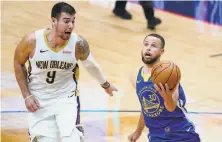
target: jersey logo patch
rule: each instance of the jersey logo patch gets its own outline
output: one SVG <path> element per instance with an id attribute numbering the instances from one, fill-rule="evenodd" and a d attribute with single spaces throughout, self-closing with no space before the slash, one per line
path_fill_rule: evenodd
<path id="1" fill-rule="evenodd" d="M 66 54 L 71 54 L 73 52 L 71 51 L 64 51 L 61 53 Z"/>
<path id="2" fill-rule="evenodd" d="M 145 86 L 145 87 L 140 90 L 138 94 L 140 98 L 141 104 L 142 102 L 143 110 L 144 114 L 148 116 L 149 117 L 156 117 L 163 111 L 164 107 L 162 106 L 161 105 L 159 96 L 157 94 L 156 90 L 150 87 Z"/>

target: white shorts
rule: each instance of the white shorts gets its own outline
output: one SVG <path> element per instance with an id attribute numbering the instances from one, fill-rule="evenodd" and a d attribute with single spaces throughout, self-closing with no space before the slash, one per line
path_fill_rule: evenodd
<path id="1" fill-rule="evenodd" d="M 29 113 L 28 116 L 29 132 L 31 140 L 31 142 L 36 137 L 41 136 L 45 136 L 57 139 L 60 137 L 70 136 L 73 130 L 80 134 L 79 135 L 83 136 L 83 132 L 76 128 L 82 127 L 80 125 L 80 106 L 79 97 L 73 96 L 69 98 L 66 96 L 67 97 L 62 97 L 49 100 L 49 99 L 45 100 L 41 100 L 37 98 L 40 104 L 40 109 L 33 113 Z"/>

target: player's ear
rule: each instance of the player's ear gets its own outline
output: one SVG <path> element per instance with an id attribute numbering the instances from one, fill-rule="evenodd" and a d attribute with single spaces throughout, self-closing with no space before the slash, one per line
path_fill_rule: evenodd
<path id="1" fill-rule="evenodd" d="M 52 19 L 52 23 L 53 25 L 57 24 L 57 19 L 53 17 L 50 19 Z"/>
<path id="2" fill-rule="evenodd" d="M 161 48 L 161 56 L 163 54 L 165 50 L 163 49 L 165 48 Z"/>

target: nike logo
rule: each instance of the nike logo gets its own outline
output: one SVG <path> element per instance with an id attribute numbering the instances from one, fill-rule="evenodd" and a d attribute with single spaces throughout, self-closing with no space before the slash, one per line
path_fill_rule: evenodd
<path id="1" fill-rule="evenodd" d="M 137 80 L 137 83 L 139 83 L 143 80 Z"/>
<path id="2" fill-rule="evenodd" d="M 187 129 L 187 132 L 189 132 L 191 128 L 191 127 Z"/>
<path id="3" fill-rule="evenodd" d="M 40 53 L 43 53 L 48 51 L 50 50 L 42 50 L 41 48 Z"/>

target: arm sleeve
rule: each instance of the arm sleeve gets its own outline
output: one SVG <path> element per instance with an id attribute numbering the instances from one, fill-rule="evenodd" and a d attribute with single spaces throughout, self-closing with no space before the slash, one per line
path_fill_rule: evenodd
<path id="1" fill-rule="evenodd" d="M 88 72 L 89 74 L 95 78 L 96 78 L 96 79 L 100 84 L 104 84 L 106 81 L 105 75 L 103 73 L 99 65 L 96 61 L 91 54 L 90 52 L 86 60 L 83 60 L 82 63 L 84 67 Z"/>

